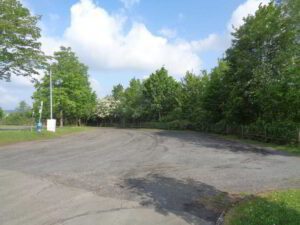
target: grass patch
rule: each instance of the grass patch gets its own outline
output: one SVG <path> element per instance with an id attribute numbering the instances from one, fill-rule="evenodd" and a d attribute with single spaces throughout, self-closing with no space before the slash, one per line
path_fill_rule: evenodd
<path id="1" fill-rule="evenodd" d="M 55 133 L 44 130 L 40 133 L 34 132 L 36 131 L 24 130 L 0 130 L 0 146 L 8 144 L 18 143 L 19 142 L 30 141 L 48 139 L 62 136 L 64 135 L 73 133 L 86 131 L 91 129 L 93 128 L 85 127 L 64 127 L 62 128 L 57 128 L 56 132 Z"/>
<path id="2" fill-rule="evenodd" d="M 248 199 L 239 203 L 235 206 L 226 214 L 225 219 L 225 225 L 299 225 L 300 219 L 300 189 L 292 190 L 278 191 L 262 194 Z"/>
<path id="3" fill-rule="evenodd" d="M 300 155 L 300 145 L 280 145 L 271 143 L 267 143 L 254 140 L 247 139 L 243 139 L 233 135 L 218 135 L 225 139 L 230 140 L 236 140 L 244 143 L 257 145 L 263 147 L 270 147 L 275 150 L 288 152 L 289 153 L 293 154 Z"/>

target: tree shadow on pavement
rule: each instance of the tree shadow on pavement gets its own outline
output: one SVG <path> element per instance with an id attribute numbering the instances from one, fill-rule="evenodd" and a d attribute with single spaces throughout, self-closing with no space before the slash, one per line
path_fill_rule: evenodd
<path id="1" fill-rule="evenodd" d="M 178 139 L 183 142 L 188 142 L 188 143 L 196 145 L 200 147 L 213 148 L 219 150 L 228 150 L 234 152 L 256 153 L 262 156 L 273 155 L 294 156 L 285 152 L 272 150 L 267 148 L 244 143 L 239 143 L 241 142 L 231 140 L 227 140 L 212 134 L 208 134 L 199 132 L 187 131 L 159 131 L 155 134 L 162 137 L 174 138 Z"/>
<path id="2" fill-rule="evenodd" d="M 225 192 L 220 191 L 213 187 L 204 183 L 195 181 L 191 179 L 183 180 L 179 180 L 174 178 L 153 174 L 155 175 L 149 175 L 144 178 L 130 178 L 125 181 L 126 187 L 131 191 L 140 196 L 142 200 L 141 200 L 140 204 L 144 206 L 153 206 L 158 213 L 165 215 L 172 213 L 180 217 L 190 224 L 215 224 L 222 212 L 235 202 L 237 199 Z"/>

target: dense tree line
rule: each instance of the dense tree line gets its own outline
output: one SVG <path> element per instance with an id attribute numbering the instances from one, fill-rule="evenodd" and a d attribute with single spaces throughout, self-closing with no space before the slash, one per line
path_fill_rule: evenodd
<path id="1" fill-rule="evenodd" d="M 300 119 L 300 21 L 299 13 L 300 9 L 299 1 L 291 0 L 272 2 L 265 6 L 261 5 L 254 16 L 247 16 L 244 24 L 232 33 L 233 40 L 231 46 L 226 52 L 224 58 L 220 59 L 218 65 L 209 73 L 204 71 L 197 75 L 188 71 L 183 79 L 179 82 L 173 79 L 164 67 L 152 74 L 145 80 L 133 79 L 125 90 L 121 85 L 114 86 L 111 98 L 106 99 L 117 104 L 113 109 L 100 118 L 104 120 L 108 118 L 115 120 L 132 122 L 137 121 L 157 121 L 164 122 L 179 121 L 193 128 L 199 128 L 210 124 L 226 126 L 253 125 L 264 127 L 268 125 L 280 127 L 289 125 L 294 128 L 299 127 Z"/>
<path id="2" fill-rule="evenodd" d="M 51 57 L 46 57 L 40 49 L 40 30 L 36 24 L 40 18 L 31 15 L 29 10 L 24 7 L 18 0 L 2 0 L 0 4 L 0 79 L 9 80 L 12 74 L 27 76 L 31 76 L 39 73 L 40 69 L 46 71 L 44 77 L 35 83 L 34 104 L 33 110 L 38 113 L 41 100 L 44 104 L 43 118 L 49 118 L 49 74 L 51 70 L 53 81 L 53 107 L 54 117 L 59 119 L 61 126 L 64 122 L 81 124 L 82 121 L 98 122 L 105 121 L 124 123 L 149 122 L 170 123 L 174 126 L 205 130 L 212 126 L 228 131 L 228 127 L 250 126 L 266 132 L 266 127 L 275 127 L 286 128 L 285 133 L 299 128 L 300 116 L 300 0 L 281 0 L 273 1 L 267 5 L 261 5 L 255 14 L 244 19 L 245 23 L 232 33 L 232 44 L 216 67 L 209 72 L 203 71 L 199 74 L 189 72 L 179 81 L 175 80 L 164 66 L 143 80 L 132 79 L 126 89 L 121 84 L 114 87 L 111 95 L 97 101 L 89 83 L 88 68 L 82 64 L 71 49 L 63 47 Z M 45 63 L 52 57 L 52 62 Z"/>

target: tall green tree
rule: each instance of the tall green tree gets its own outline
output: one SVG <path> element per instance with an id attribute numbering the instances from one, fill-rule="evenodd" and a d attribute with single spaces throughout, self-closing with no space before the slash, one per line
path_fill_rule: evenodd
<path id="1" fill-rule="evenodd" d="M 113 86 L 112 93 L 112 95 L 115 100 L 119 100 L 123 97 L 124 93 L 124 88 L 121 84 L 117 84 L 119 85 Z"/>
<path id="2" fill-rule="evenodd" d="M 112 95 L 110 96 L 108 96 L 108 98 L 112 98 L 114 101 L 118 103 L 114 109 L 113 111 L 114 117 L 114 119 L 119 119 L 123 121 L 124 124 L 125 120 L 125 105 L 124 90 L 125 92 L 123 85 L 119 84 L 114 86 L 113 85 L 112 91 Z"/>
<path id="3" fill-rule="evenodd" d="M 53 110 L 55 117 L 60 119 L 61 127 L 63 124 L 65 118 L 69 123 L 75 120 L 78 125 L 80 125 L 82 120 L 86 120 L 92 115 L 93 115 L 96 104 L 96 95 L 92 90 L 90 85 L 87 66 L 81 63 L 71 48 L 61 47 L 60 51 L 54 53 L 54 58 L 56 62 L 51 65 L 53 88 Z M 33 95 L 35 102 L 35 109 L 37 109 L 41 101 L 43 101 L 45 111 L 44 116 L 49 116 L 49 87 L 50 83 L 49 74 L 46 74 L 43 78 L 41 82 L 39 82 L 35 85 L 36 89 L 35 93 Z"/>
<path id="4" fill-rule="evenodd" d="M 234 38 L 232 46 L 227 52 L 227 60 L 229 64 L 229 70 L 224 80 L 230 93 L 226 106 L 226 110 L 227 120 L 240 124 L 246 124 L 254 122 L 258 119 L 270 122 L 275 121 L 295 118 L 299 111 L 295 106 L 299 108 L 299 99 L 297 90 L 299 85 L 299 41 L 295 27 L 291 19 L 285 15 L 281 5 L 277 5 L 272 2 L 268 5 L 264 6 L 260 6 L 254 16 L 250 16 L 245 19 L 245 24 L 233 33 Z"/>
<path id="5" fill-rule="evenodd" d="M 24 101 L 21 101 L 17 107 L 16 107 L 15 111 L 20 114 L 23 115 L 29 115 L 30 118 L 31 114 L 31 110 L 32 110 L 30 106 Z"/>
<path id="6" fill-rule="evenodd" d="M 300 123 L 300 1 L 296 0 L 283 0 L 282 2 L 281 8 L 284 19 L 288 25 L 286 29 L 290 29 L 288 31 L 291 41 L 289 47 L 289 52 L 287 60 L 288 60 L 285 65 L 285 73 L 288 78 L 286 82 L 288 87 L 288 92 L 286 95 L 286 101 L 289 106 L 288 115 L 289 113 L 289 120 Z"/>
<path id="7" fill-rule="evenodd" d="M 190 72 L 187 72 L 184 78 L 182 79 L 181 84 L 181 89 L 182 115 L 183 119 L 186 119 L 194 123 L 199 122 L 203 117 L 203 97 L 207 83 L 208 79 L 207 75 L 205 71 L 203 71 L 202 75 L 196 75 Z"/>
<path id="8" fill-rule="evenodd" d="M 138 79 L 132 79 L 129 84 L 129 87 L 125 89 L 124 96 L 124 103 L 123 105 L 125 117 L 128 119 L 133 120 L 141 119 L 143 115 L 144 112 L 143 107 L 143 89 L 144 87 L 142 82 Z"/>
<path id="9" fill-rule="evenodd" d="M 32 16 L 29 10 L 25 7 L 17 0 L 1 0 L 0 3 L 0 80 L 5 80 L 9 81 L 12 75 L 19 75 L 31 77 L 32 75 L 40 73 L 37 71 L 45 67 L 45 57 L 40 48 L 41 44 L 38 40 L 40 37 L 40 28 L 37 27 L 37 23 L 40 17 Z"/>
<path id="10" fill-rule="evenodd" d="M 0 120 L 2 120 L 4 118 L 5 114 L 4 115 L 4 111 L 0 106 Z"/>
<path id="11" fill-rule="evenodd" d="M 146 108 L 147 112 L 154 116 L 149 115 L 152 119 L 156 119 L 161 120 L 163 116 L 167 116 L 171 112 L 177 107 L 179 102 L 178 100 L 178 96 L 179 84 L 175 81 L 173 77 L 169 76 L 168 72 L 163 66 L 161 69 L 150 75 L 150 77 L 145 81 L 144 86 L 144 91 L 145 105 L 149 108 Z"/>
<path id="12" fill-rule="evenodd" d="M 16 110 L 17 112 L 21 112 L 21 113 L 25 112 L 30 111 L 30 107 L 25 101 L 21 101 L 17 107 Z"/>
<path id="13" fill-rule="evenodd" d="M 216 123 L 224 119 L 225 117 L 224 113 L 229 91 L 224 80 L 229 68 L 227 62 L 223 60 L 219 60 L 218 66 L 214 67 L 208 77 L 208 80 L 205 85 L 204 90 L 202 101 L 202 106 L 204 113 L 204 117 L 205 122 L 212 123 Z"/>

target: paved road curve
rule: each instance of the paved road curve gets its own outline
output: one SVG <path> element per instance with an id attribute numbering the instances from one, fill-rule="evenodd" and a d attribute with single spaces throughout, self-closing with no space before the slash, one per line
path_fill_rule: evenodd
<path id="1" fill-rule="evenodd" d="M 244 192 L 258 192 L 277 188 L 300 187 L 300 158 L 285 155 L 247 145 L 220 139 L 209 135 L 192 132 L 145 130 L 96 129 L 92 131 L 53 140 L 23 143 L 0 148 L 0 225 L 53 225 L 57 224 L 94 225 L 160 225 L 182 225 L 187 224 L 210 225 L 215 223 L 222 210 L 229 204 L 235 200 L 233 193 Z"/>

